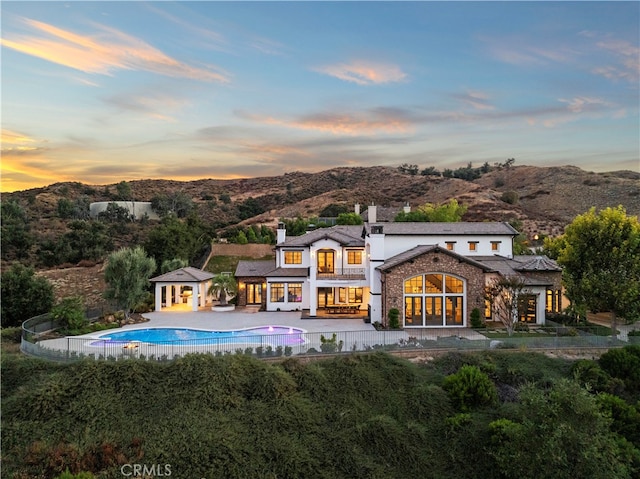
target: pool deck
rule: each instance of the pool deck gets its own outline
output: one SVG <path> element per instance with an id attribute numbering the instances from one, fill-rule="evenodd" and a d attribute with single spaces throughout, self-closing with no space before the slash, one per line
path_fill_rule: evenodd
<path id="1" fill-rule="evenodd" d="M 243 343 L 236 340 L 206 345 L 188 341 L 171 344 L 160 344 L 138 343 L 132 351 L 123 350 L 122 343 L 94 343 L 99 336 L 107 336 L 113 332 L 152 328 L 183 328 L 222 331 L 238 330 L 255 327 L 278 326 L 297 328 L 305 331 L 304 342 L 300 344 L 289 343 L 286 335 L 263 336 L 265 347 L 270 344 L 274 348 L 278 346 L 293 345 L 293 354 L 301 354 L 307 352 L 310 348 L 321 349 L 321 332 L 329 339 L 335 332 L 338 341 L 342 342 L 346 350 L 363 350 L 372 345 L 379 344 L 393 344 L 411 339 L 417 333 L 410 330 L 376 331 L 372 324 L 365 323 L 362 318 L 334 318 L 330 317 L 302 318 L 302 312 L 261 312 L 247 308 L 223 312 L 203 308 L 199 311 L 195 312 L 181 305 L 171 310 L 143 314 L 149 321 L 106 331 L 101 331 L 79 336 L 45 340 L 36 343 L 38 348 L 56 355 L 55 351 L 88 355 L 121 357 L 124 353 L 136 357 L 140 355 L 159 357 L 164 356 L 171 357 L 198 352 L 219 352 L 230 353 L 246 347 L 256 347 L 255 343 Z M 487 339 L 470 328 L 436 328 L 429 331 L 430 337 L 435 340 L 439 337 L 450 338 Z"/>

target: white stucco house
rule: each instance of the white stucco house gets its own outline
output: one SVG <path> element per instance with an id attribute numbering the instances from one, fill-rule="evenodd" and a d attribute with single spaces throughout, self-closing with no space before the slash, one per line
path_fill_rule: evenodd
<path id="1" fill-rule="evenodd" d="M 491 304 L 485 298 L 486 285 L 498 276 L 519 276 L 526 284 L 519 321 L 544 325 L 546 311 L 561 311 L 561 267 L 545 256 L 513 256 L 513 239 L 519 233 L 506 222 L 419 223 L 377 222 L 375 207 L 370 206 L 367 212 L 367 223 L 357 226 L 337 226 L 313 230 L 301 236 L 287 237 L 283 223 L 278 226 L 275 261 L 240 261 L 235 274 L 238 284 L 238 306 L 255 305 L 266 311 L 304 311 L 311 317 L 324 313 L 365 314 L 368 320 L 386 324 L 390 308 L 397 308 L 400 312 L 400 323 L 404 328 L 421 327 L 469 327 L 471 311 L 476 308 L 483 312 L 486 319 L 493 319 Z"/>

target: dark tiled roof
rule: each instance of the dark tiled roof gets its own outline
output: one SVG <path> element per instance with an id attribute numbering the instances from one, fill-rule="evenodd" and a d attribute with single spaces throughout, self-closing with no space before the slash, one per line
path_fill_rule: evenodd
<path id="1" fill-rule="evenodd" d="M 308 277 L 308 268 L 276 268 L 275 264 L 275 260 L 256 261 L 240 260 L 237 266 L 235 274 L 236 277 Z"/>
<path id="2" fill-rule="evenodd" d="M 511 235 L 515 236 L 519 233 L 506 222 L 395 222 L 382 224 L 384 235 Z M 371 224 L 365 224 L 366 230 L 370 233 Z"/>
<path id="3" fill-rule="evenodd" d="M 236 277 L 265 277 L 269 273 L 275 269 L 275 260 L 254 261 L 240 260 L 238 263 L 235 274 Z"/>
<path id="4" fill-rule="evenodd" d="M 381 271 L 386 271 L 394 267 L 427 253 L 434 252 L 444 253 L 460 261 L 462 261 L 482 269 L 488 272 L 493 270 L 484 264 L 476 261 L 473 259 L 442 248 L 436 245 L 419 245 L 392 257 L 386 260 L 382 265 L 377 268 Z"/>
<path id="5" fill-rule="evenodd" d="M 522 271 L 524 272 L 529 271 L 533 272 L 538 271 L 562 271 L 562 268 L 553 260 L 545 256 L 515 255 L 514 260 L 521 264 L 515 268 L 518 271 Z"/>
<path id="6" fill-rule="evenodd" d="M 278 268 L 265 275 L 271 277 L 307 277 L 309 273 L 308 268 Z"/>
<path id="7" fill-rule="evenodd" d="M 338 225 L 328 228 L 320 228 L 299 236 L 287 238 L 285 242 L 277 245 L 277 248 L 297 246 L 308 246 L 320 240 L 328 238 L 333 240 L 344 246 L 359 246 L 364 247 L 364 240 L 362 237 L 363 226 L 359 225 Z"/>
<path id="8" fill-rule="evenodd" d="M 185 267 L 177 270 L 171 271 L 150 279 L 151 282 L 197 282 L 206 281 L 214 277 L 212 273 L 191 267 Z"/>
<path id="9" fill-rule="evenodd" d="M 494 256 L 485 256 L 473 257 L 479 262 L 485 265 L 505 277 L 517 276 L 524 280 L 525 284 L 532 286 L 544 286 L 549 284 L 549 280 L 538 276 L 533 276 L 526 273 L 543 272 L 555 272 L 559 273 L 562 269 L 544 270 L 522 270 L 522 265 L 527 263 L 522 258 L 534 258 L 531 256 L 517 256 L 514 258 L 508 258 L 496 255 Z M 550 263 L 552 261 L 545 257 Z"/>

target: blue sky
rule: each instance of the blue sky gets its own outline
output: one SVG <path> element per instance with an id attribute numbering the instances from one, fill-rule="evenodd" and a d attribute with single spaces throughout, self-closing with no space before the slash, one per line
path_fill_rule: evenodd
<path id="1" fill-rule="evenodd" d="M 640 2 L 631 2 L 125 2 L 2 2 L 2 191 L 15 191 L 68 180 L 98 185 L 145 178 L 189 179 L 280 175 L 292 171 L 317 171 L 334 167 L 413 164 L 449 168 L 515 158 L 517 164 L 546 166 L 572 164 L 592 171 L 640 170 L 639 78 L 640 70 Z"/>

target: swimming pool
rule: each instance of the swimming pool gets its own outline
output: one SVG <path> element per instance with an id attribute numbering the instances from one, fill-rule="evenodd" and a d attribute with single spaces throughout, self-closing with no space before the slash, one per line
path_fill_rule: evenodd
<path id="1" fill-rule="evenodd" d="M 97 341 L 91 342 L 91 346 L 104 346 L 136 342 L 153 344 L 192 345 L 210 345 L 221 344 L 225 345 L 244 344 L 259 344 L 296 345 L 306 342 L 303 336 L 304 330 L 296 328 L 280 326 L 265 326 L 238 330 L 222 331 L 213 331 L 182 328 L 157 328 L 135 329 L 104 334 L 97 337 Z"/>

